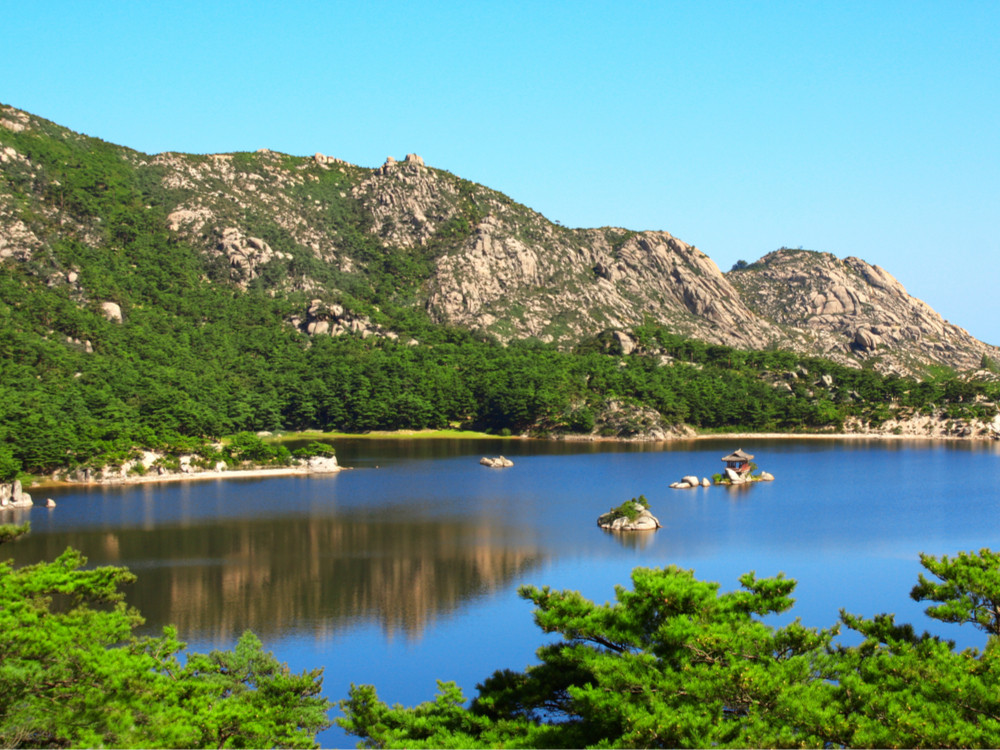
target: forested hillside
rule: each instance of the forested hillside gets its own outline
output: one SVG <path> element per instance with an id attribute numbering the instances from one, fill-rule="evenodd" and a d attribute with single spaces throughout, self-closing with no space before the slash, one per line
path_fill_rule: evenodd
<path id="1" fill-rule="evenodd" d="M 314 429 L 358 431 L 460 425 L 505 434 L 581 433 L 617 437 L 661 437 L 687 429 L 814 430 L 883 423 L 924 413 L 950 435 L 974 429 L 960 420 L 992 420 L 999 389 L 991 378 L 992 350 L 979 343 L 976 376 L 924 360 L 922 381 L 877 371 L 885 356 L 876 347 L 859 360 L 842 353 L 823 359 L 777 348 L 726 347 L 727 328 L 712 322 L 710 344 L 687 337 L 700 331 L 696 309 L 720 322 L 751 314 L 736 297 L 710 299 L 708 287 L 733 290 L 703 254 L 666 235 L 609 230 L 565 230 L 495 192 L 411 160 L 371 171 L 324 157 L 292 157 L 268 152 L 219 156 L 162 155 L 151 157 L 78 134 L 10 108 L 0 110 L 0 476 L 120 463 L 137 448 L 211 452 L 212 440 L 243 431 Z M 462 255 L 462 249 L 514 247 L 497 233 L 512 228 L 521 247 L 586 255 L 605 242 L 613 256 L 587 267 L 592 289 L 560 277 L 522 297 L 512 278 L 493 274 L 500 292 L 469 282 L 484 256 Z M 638 319 L 619 301 L 631 283 L 638 294 L 679 295 L 688 302 Z M 782 330 L 779 325 L 754 317 L 733 338 Z M 521 317 L 501 317 L 495 300 L 505 295 L 521 306 Z M 559 318 L 545 300 L 580 313 Z"/>

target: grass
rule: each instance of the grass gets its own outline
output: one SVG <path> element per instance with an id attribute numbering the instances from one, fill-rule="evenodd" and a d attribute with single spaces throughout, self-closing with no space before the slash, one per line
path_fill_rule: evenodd
<path id="1" fill-rule="evenodd" d="M 449 428 L 450 429 L 423 430 L 372 431 L 363 433 L 356 433 L 311 431 L 283 432 L 264 439 L 267 443 L 279 443 L 315 439 L 355 438 L 363 439 L 497 439 L 502 436 L 487 433 Z"/>

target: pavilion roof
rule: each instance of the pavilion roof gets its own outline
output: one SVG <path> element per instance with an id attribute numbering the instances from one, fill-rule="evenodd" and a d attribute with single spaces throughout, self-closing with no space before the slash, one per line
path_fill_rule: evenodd
<path id="1" fill-rule="evenodd" d="M 725 462 L 736 461 L 747 461 L 752 460 L 754 456 L 745 452 L 741 449 L 737 449 L 736 451 L 729 455 L 722 458 L 721 460 Z"/>

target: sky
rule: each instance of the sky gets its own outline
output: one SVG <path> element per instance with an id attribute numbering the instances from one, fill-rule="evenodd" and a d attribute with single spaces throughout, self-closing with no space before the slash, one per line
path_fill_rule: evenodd
<path id="1" fill-rule="evenodd" d="M 883 268 L 949 320 L 992 344 L 1000 344 L 1000 19 L 1000 2 L 945 1 L 595 2 L 449 2 L 305 2 L 168 2 L 0 0 L 0 101 L 75 130 L 148 153 L 273 150 L 298 155 L 320 152 L 369 167 L 416 152 L 426 163 L 493 188 L 567 226 L 664 230 L 702 249 L 724 270 L 786 245 L 858 257 Z"/>

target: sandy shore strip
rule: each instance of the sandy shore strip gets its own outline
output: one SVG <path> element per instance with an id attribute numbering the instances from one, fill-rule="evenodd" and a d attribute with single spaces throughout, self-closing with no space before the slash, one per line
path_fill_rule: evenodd
<path id="1" fill-rule="evenodd" d="M 923 435 L 884 433 L 718 433 L 697 435 L 692 440 L 717 439 L 739 439 L 744 440 L 767 439 L 785 439 L 824 440 L 828 439 L 847 440 L 908 440 L 931 441 L 992 441 L 993 438 L 967 437 L 948 435 Z"/>
<path id="2" fill-rule="evenodd" d="M 220 471 L 209 470 L 189 473 L 179 473 L 135 475 L 87 481 L 41 481 L 31 485 L 30 489 L 39 489 L 49 487 L 77 487 L 110 486 L 190 481 L 237 479 L 297 475 L 321 477 L 326 476 L 333 476 L 350 467 L 339 467 L 337 471 L 315 470 L 308 467 L 282 467 L 243 469 Z"/>

